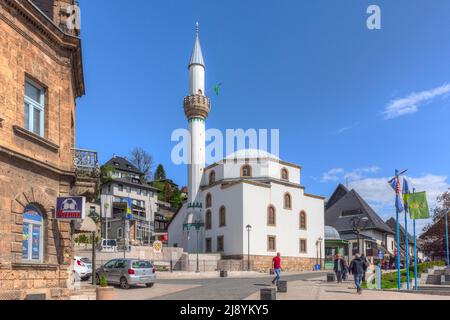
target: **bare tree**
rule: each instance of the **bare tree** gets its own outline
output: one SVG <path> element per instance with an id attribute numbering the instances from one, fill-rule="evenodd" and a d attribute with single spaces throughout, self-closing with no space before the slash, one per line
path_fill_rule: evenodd
<path id="1" fill-rule="evenodd" d="M 153 157 L 147 152 L 141 148 L 137 147 L 131 151 L 130 155 L 131 161 L 143 174 L 143 178 L 147 181 L 151 180 L 152 175 L 153 163 Z"/>

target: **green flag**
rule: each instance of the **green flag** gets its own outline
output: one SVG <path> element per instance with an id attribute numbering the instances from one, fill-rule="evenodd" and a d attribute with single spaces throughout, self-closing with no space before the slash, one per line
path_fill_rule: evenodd
<path id="1" fill-rule="evenodd" d="M 420 192 L 418 193 L 413 193 L 409 195 L 409 204 L 410 218 L 413 219 L 426 219 L 430 217 L 428 205 L 427 201 L 426 192 Z"/>
<path id="2" fill-rule="evenodd" d="M 214 88 L 214 90 L 217 96 L 219 95 L 219 89 L 221 85 L 221 83 L 217 84 L 216 84 Z"/>

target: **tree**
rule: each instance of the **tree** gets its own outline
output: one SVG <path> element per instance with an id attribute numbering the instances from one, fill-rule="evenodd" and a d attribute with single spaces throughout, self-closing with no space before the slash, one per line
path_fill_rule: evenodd
<path id="1" fill-rule="evenodd" d="M 142 178 L 146 180 L 150 180 L 152 175 L 153 161 L 153 157 L 147 152 L 141 148 L 137 147 L 131 151 L 130 155 L 131 159 L 130 161 L 138 168 L 141 173 L 142 171 Z"/>
<path id="2" fill-rule="evenodd" d="M 420 237 L 423 241 L 421 248 L 426 254 L 433 257 L 437 259 L 443 258 L 446 254 L 445 249 L 445 217 L 444 215 L 449 213 L 450 209 L 450 191 L 446 191 L 441 195 L 437 197 L 438 206 L 433 209 L 432 222 L 424 228 L 424 233 Z"/>
<path id="3" fill-rule="evenodd" d="M 157 167 L 154 177 L 154 181 L 159 181 L 164 180 L 166 179 L 166 175 L 165 170 L 162 164 L 159 164 Z"/>

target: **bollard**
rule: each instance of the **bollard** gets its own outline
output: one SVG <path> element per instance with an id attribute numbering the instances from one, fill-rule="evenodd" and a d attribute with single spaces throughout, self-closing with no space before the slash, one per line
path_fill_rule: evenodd
<path id="1" fill-rule="evenodd" d="M 276 300 L 276 289 L 274 288 L 262 288 L 264 289 L 260 289 L 260 300 Z"/>
<path id="2" fill-rule="evenodd" d="M 336 277 L 334 273 L 328 273 L 327 276 L 327 282 L 334 282 L 336 281 Z"/>
<path id="3" fill-rule="evenodd" d="M 277 285 L 277 291 L 279 292 L 286 293 L 287 291 L 287 281 L 279 281 Z"/>
<path id="4" fill-rule="evenodd" d="M 227 277 L 228 277 L 228 271 L 222 270 L 220 272 L 220 277 L 224 278 Z"/>

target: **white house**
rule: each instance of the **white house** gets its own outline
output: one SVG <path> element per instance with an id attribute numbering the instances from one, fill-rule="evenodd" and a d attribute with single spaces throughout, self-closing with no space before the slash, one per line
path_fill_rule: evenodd
<path id="1" fill-rule="evenodd" d="M 205 122 L 210 110 L 209 99 L 203 95 L 204 89 L 205 67 L 197 31 L 197 36 L 189 67 L 190 73 L 190 95 L 184 99 L 184 110 L 189 122 L 189 129 L 191 133 L 191 143 L 189 147 L 189 158 L 192 162 L 188 167 L 188 200 L 175 215 L 169 225 L 169 245 L 182 247 L 189 252 L 220 252 L 223 259 L 247 260 L 248 252 L 254 269 L 265 270 L 271 267 L 271 262 L 277 251 L 281 253 L 283 267 L 292 270 L 311 270 L 318 262 L 324 252 L 324 198 L 305 193 L 305 188 L 301 184 L 301 166 L 283 161 L 267 152 L 256 150 L 241 150 L 205 168 Z"/>

